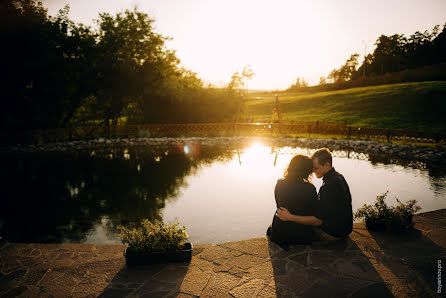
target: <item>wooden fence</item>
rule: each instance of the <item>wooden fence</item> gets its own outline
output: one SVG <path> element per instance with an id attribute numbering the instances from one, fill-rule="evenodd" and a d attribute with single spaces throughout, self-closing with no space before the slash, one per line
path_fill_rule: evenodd
<path id="1" fill-rule="evenodd" d="M 199 123 L 177 124 L 164 124 L 122 125 L 114 127 L 106 126 L 84 126 L 69 128 L 21 131 L 2 133 L 2 143 L 10 144 L 33 143 L 41 143 L 93 138 L 104 137 L 132 137 L 139 136 L 143 137 L 180 136 L 223 136 L 246 135 L 280 136 L 295 135 L 302 135 L 310 138 L 316 135 L 330 135 L 341 136 L 350 139 L 379 139 L 389 142 L 393 140 L 398 141 L 429 143 L 446 143 L 446 133 L 439 133 L 393 129 L 358 127 L 349 126 L 336 122 L 302 121 L 290 123 Z"/>

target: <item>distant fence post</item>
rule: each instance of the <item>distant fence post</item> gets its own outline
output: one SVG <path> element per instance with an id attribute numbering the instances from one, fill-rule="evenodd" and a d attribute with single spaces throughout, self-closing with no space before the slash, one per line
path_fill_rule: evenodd
<path id="1" fill-rule="evenodd" d="M 278 122 L 281 123 L 282 121 L 282 120 L 279 104 L 279 97 L 276 93 L 275 98 L 276 110 L 278 117 Z"/>
<path id="2" fill-rule="evenodd" d="M 278 118 L 279 128 L 279 135 L 282 136 L 282 119 L 280 110 L 279 97 L 276 93 L 275 98 L 276 110 Z"/>
<path id="3" fill-rule="evenodd" d="M 387 129 L 387 142 L 390 143 L 391 137 L 390 129 Z"/>

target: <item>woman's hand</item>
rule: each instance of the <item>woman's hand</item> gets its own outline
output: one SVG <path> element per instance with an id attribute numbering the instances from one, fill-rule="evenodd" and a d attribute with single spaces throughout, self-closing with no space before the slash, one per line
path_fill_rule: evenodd
<path id="1" fill-rule="evenodd" d="M 291 215 L 292 215 L 286 208 L 282 207 L 281 206 L 278 210 L 277 208 L 276 215 L 283 221 L 290 221 L 291 219 Z"/>

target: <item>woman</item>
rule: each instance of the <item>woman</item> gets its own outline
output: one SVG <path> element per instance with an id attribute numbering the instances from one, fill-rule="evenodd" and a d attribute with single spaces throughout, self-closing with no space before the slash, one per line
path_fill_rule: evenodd
<path id="1" fill-rule="evenodd" d="M 315 187 L 311 182 L 311 176 L 313 169 L 312 159 L 304 155 L 296 155 L 291 160 L 289 165 L 284 174 L 283 178 L 278 180 L 275 189 L 275 196 L 277 208 L 283 207 L 287 209 L 293 214 L 306 216 L 315 214 L 315 210 L 317 201 L 317 195 Z M 313 227 L 299 224 L 289 221 L 282 221 L 276 216 L 274 216 L 271 228 L 271 240 L 279 244 L 310 244 L 313 234 Z"/>

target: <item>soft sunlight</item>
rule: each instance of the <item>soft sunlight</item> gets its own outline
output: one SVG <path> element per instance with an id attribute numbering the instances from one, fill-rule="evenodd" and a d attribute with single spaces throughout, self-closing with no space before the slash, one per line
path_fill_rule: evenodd
<path id="1" fill-rule="evenodd" d="M 71 6 L 70 17 L 76 22 L 93 25 L 93 19 L 97 19 L 99 12 L 108 12 L 113 14 L 136 6 L 156 20 L 155 24 L 157 31 L 166 36 L 172 37 L 167 46 L 176 51 L 183 65 L 195 72 L 205 81 L 220 86 L 229 83 L 231 74 L 242 69 L 243 65 L 251 65 L 256 76 L 249 82 L 249 89 L 284 89 L 290 86 L 298 76 L 303 77 L 310 85 L 319 83 L 319 77 L 328 75 L 331 70 L 342 65 L 351 54 L 358 53 L 362 62 L 365 42 L 367 53 L 373 52 L 374 42 L 381 34 L 412 34 L 417 31 L 431 30 L 435 25 L 443 25 L 446 18 L 446 2 L 442 0 L 410 1 L 403 0 L 387 1 L 381 0 L 365 3 L 351 0 L 327 1 L 323 0 L 307 1 L 286 0 L 273 2 L 264 0 L 224 1 L 190 0 L 141 1 L 135 0 L 100 0 L 96 1 L 82 0 L 42 0 L 52 16 L 67 3 Z"/>
<path id="2" fill-rule="evenodd" d="M 258 142 L 254 142 L 250 147 L 243 151 L 240 155 L 240 163 L 249 165 L 246 167 L 252 175 L 262 175 L 262 173 L 265 168 L 270 166 L 270 160 L 269 156 L 271 152 L 271 148 L 270 147 Z"/>
<path id="3" fill-rule="evenodd" d="M 45 292 L 55 296 L 219 296 L 359 296 L 374 292 L 386 296 L 433 296 L 435 291 L 441 294 L 441 264 L 446 246 L 443 227 L 446 214 L 446 124 L 443 112 L 446 108 L 446 0 L 379 0 L 371 1 L 337 0 L 8 0 L 0 2 L 0 41 L 3 60 L 0 163 L 3 169 L 0 188 L 4 191 L 0 216 L 0 265 L 1 271 L 0 296 L 35 296 Z M 155 270 L 137 269 L 137 265 L 153 266 Z M 87 268 L 95 274 L 84 274 Z"/>
<path id="4" fill-rule="evenodd" d="M 237 150 L 236 149 L 234 159 L 228 164 L 232 170 L 234 175 L 238 176 L 242 180 L 256 181 L 259 182 L 263 180 L 266 172 L 273 168 L 276 173 L 276 179 L 281 177 L 289 159 L 289 155 L 280 154 L 280 159 L 279 156 L 280 150 L 266 145 L 260 142 L 254 142 L 247 148 L 242 151 Z"/>

